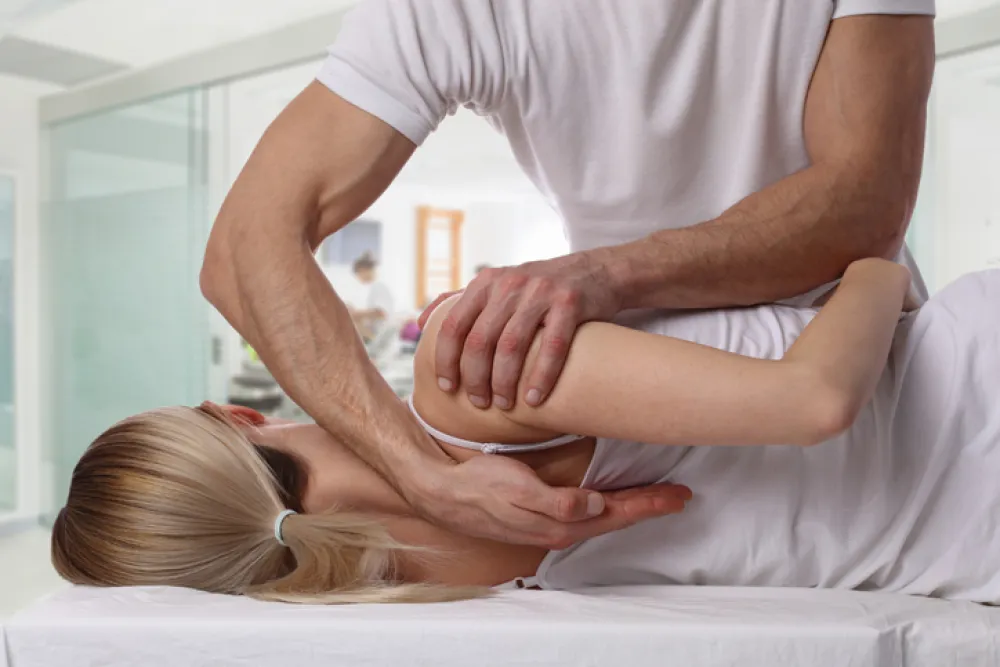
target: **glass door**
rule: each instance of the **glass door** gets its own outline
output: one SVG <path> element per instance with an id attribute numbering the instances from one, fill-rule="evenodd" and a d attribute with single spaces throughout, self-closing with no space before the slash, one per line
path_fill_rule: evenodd
<path id="1" fill-rule="evenodd" d="M 49 205 L 45 222 L 47 321 L 51 359 L 45 405 L 50 406 L 46 453 L 54 484 L 49 508 L 62 506 L 73 466 L 93 438 L 119 420 L 134 413 L 166 405 L 195 404 L 207 398 L 211 343 L 208 308 L 199 291 L 198 276 L 209 227 L 206 202 L 207 152 L 205 92 L 197 90 L 61 123 L 49 129 Z"/>
<path id="2" fill-rule="evenodd" d="M 14 411 L 14 385 L 15 377 L 13 273 L 14 249 L 14 228 L 16 208 L 16 193 L 15 182 L 12 176 L 0 173 L 0 514 L 17 511 L 17 477 L 18 463 L 15 438 Z"/>

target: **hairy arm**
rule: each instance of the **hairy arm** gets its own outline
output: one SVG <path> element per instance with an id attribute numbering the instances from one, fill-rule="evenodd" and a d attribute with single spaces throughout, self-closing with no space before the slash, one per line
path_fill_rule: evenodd
<path id="1" fill-rule="evenodd" d="M 669 445 L 712 445 L 817 444 L 848 428 L 870 398 L 883 370 L 910 279 L 908 270 L 887 260 L 869 259 L 851 264 L 834 296 L 813 320 L 781 360 L 759 360 L 689 342 L 602 323 L 583 324 L 574 340 L 565 368 L 549 399 L 537 409 L 522 404 L 503 414 L 515 423 L 547 433 L 571 433 Z M 542 336 L 537 337 L 529 358 L 538 354 Z"/>
<path id="2" fill-rule="evenodd" d="M 474 406 L 507 409 L 521 402 L 536 406 L 545 401 L 561 372 L 573 337 L 582 322 L 611 320 L 618 312 L 632 308 L 711 308 L 772 302 L 800 295 L 837 279 L 853 261 L 871 257 L 892 258 L 899 252 L 914 205 L 921 172 L 927 100 L 934 66 L 933 19 L 914 16 L 861 16 L 834 20 L 818 62 L 805 105 L 804 131 L 810 166 L 744 199 L 717 218 L 688 228 L 662 230 L 633 243 L 585 251 L 547 261 L 485 271 L 473 282 L 445 321 L 434 370 L 445 390 L 456 391 L 459 383 Z M 541 326 L 543 351 L 532 364 L 525 364 L 525 355 Z"/>
<path id="3" fill-rule="evenodd" d="M 624 527 L 642 519 L 678 511 L 676 490 L 668 486 L 603 495 L 578 488 L 551 488 L 525 465 L 491 456 L 456 465 L 419 426 L 369 361 L 348 311 L 318 266 L 312 253 L 322 240 L 358 216 L 382 193 L 415 149 L 413 144 L 392 128 L 314 83 L 292 103 L 268 130 L 231 191 L 213 228 L 200 280 L 204 294 L 257 351 L 286 392 L 324 428 L 375 469 L 424 515 L 453 530 L 508 542 L 536 544 L 556 548 Z"/>
<path id="4" fill-rule="evenodd" d="M 866 257 L 894 258 L 902 244 L 915 201 L 921 173 L 928 96 L 934 68 L 933 19 L 914 16 L 858 16 L 833 21 L 807 96 L 804 130 L 811 166 L 743 200 L 716 219 L 685 229 L 660 231 L 643 240 L 604 252 L 625 307 L 701 308 L 771 302 L 801 294 L 839 277 L 851 262 Z"/>
<path id="5" fill-rule="evenodd" d="M 442 456 L 417 427 L 369 361 L 349 313 L 312 256 L 321 241 L 357 217 L 383 192 L 413 152 L 414 145 L 389 126 L 345 102 L 318 83 L 311 84 L 269 128 L 227 197 L 211 234 L 200 281 L 206 297 L 252 345 L 289 395 L 323 426 L 391 480 L 393 471 L 421 452 Z"/>

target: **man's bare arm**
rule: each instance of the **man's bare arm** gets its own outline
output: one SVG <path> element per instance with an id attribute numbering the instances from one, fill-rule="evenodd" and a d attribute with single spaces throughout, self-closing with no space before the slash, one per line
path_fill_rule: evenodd
<path id="1" fill-rule="evenodd" d="M 811 166 L 741 201 L 717 219 L 685 229 L 660 231 L 641 241 L 608 251 L 607 259 L 620 288 L 624 307 L 700 308 L 769 302 L 798 295 L 839 277 L 851 262 L 866 257 L 892 258 L 901 247 L 916 198 L 922 166 L 927 103 L 934 67 L 933 19 L 926 16 L 860 16 L 836 20 L 831 27 L 808 93 L 804 123 Z"/>
<path id="2" fill-rule="evenodd" d="M 518 399 L 537 406 L 549 395 L 563 367 L 575 331 L 582 322 L 609 319 L 628 307 L 705 308 L 770 302 L 802 294 L 839 277 L 853 261 L 868 257 L 892 257 L 899 251 L 914 206 L 922 164 L 926 110 L 935 57 L 932 18 L 912 16 L 862 16 L 836 20 L 831 27 L 807 96 L 804 128 L 811 166 L 748 197 L 716 219 L 688 228 L 661 231 L 639 241 L 511 268 L 486 270 L 470 286 L 442 324 L 435 367 L 442 387 L 453 392 L 460 384 L 474 406 L 510 409 Z M 528 349 L 542 323 L 541 353 L 530 368 L 522 369 Z M 516 400 L 519 385 L 525 394 Z"/>
<path id="3" fill-rule="evenodd" d="M 579 488 L 550 488 L 526 465 L 499 457 L 479 457 L 458 466 L 440 450 L 393 393 L 369 361 L 347 309 L 318 266 L 312 253 L 324 238 L 357 217 L 384 191 L 415 149 L 412 143 L 391 127 L 314 83 L 283 112 L 264 136 L 226 200 L 210 238 L 201 279 L 204 294 L 257 351 L 286 392 L 319 423 L 397 487 L 421 514 L 459 532 L 500 540 L 558 548 L 630 525 L 642 519 L 680 511 L 675 489 L 669 485 L 602 494 Z"/>
<path id="4" fill-rule="evenodd" d="M 365 455 L 366 461 L 387 474 L 391 458 L 411 456 L 426 439 L 421 433 L 406 430 L 409 424 L 391 391 L 371 365 L 348 312 L 315 261 L 313 253 L 322 240 L 357 217 L 384 191 L 415 149 L 413 144 L 386 125 L 350 105 L 316 82 L 295 99 L 268 130 L 226 199 L 212 232 L 201 277 L 204 294 L 257 351 L 285 391 L 326 429 Z M 365 447 L 372 440 L 380 440 L 386 447 Z M 384 418 L 395 409 L 400 419 Z"/>

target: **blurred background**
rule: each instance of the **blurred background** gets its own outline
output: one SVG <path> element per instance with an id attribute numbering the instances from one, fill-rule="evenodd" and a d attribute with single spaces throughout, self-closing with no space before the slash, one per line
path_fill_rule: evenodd
<path id="1" fill-rule="evenodd" d="M 0 0 L 0 617 L 58 584 L 48 564 L 46 526 L 64 500 L 72 467 L 91 439 L 120 418 L 155 406 L 211 401 L 243 404 L 292 419 L 306 418 L 278 388 L 253 351 L 201 297 L 196 280 L 210 226 L 224 196 L 268 124 L 313 77 L 352 0 Z M 416 154 L 398 180 L 366 214 L 327 241 L 317 254 L 325 273 L 351 308 L 373 361 L 401 397 L 411 389 L 416 315 L 435 294 L 464 286 L 483 266 L 505 266 L 567 253 L 560 219 L 520 172 L 504 139 L 474 115 L 463 111 L 447 121 Z M 908 242 L 933 292 L 960 275 L 1000 264 L 1000 0 L 938 0 L 938 68 L 929 121 L 924 179 Z"/>

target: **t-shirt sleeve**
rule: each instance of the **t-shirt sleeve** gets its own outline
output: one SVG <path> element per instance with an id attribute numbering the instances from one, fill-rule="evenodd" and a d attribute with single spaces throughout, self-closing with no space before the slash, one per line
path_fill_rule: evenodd
<path id="1" fill-rule="evenodd" d="M 834 0 L 834 19 L 844 18 L 848 16 L 878 14 L 895 15 L 929 15 L 934 16 L 936 12 L 936 0 Z"/>
<path id="2" fill-rule="evenodd" d="M 317 78 L 321 83 L 353 105 L 379 118 L 419 145 L 434 130 L 445 116 L 454 113 L 459 106 L 467 106 L 481 113 L 488 113 L 499 104 L 504 88 L 503 48 L 490 2 L 483 0 L 366 0 L 348 14 Z"/>

